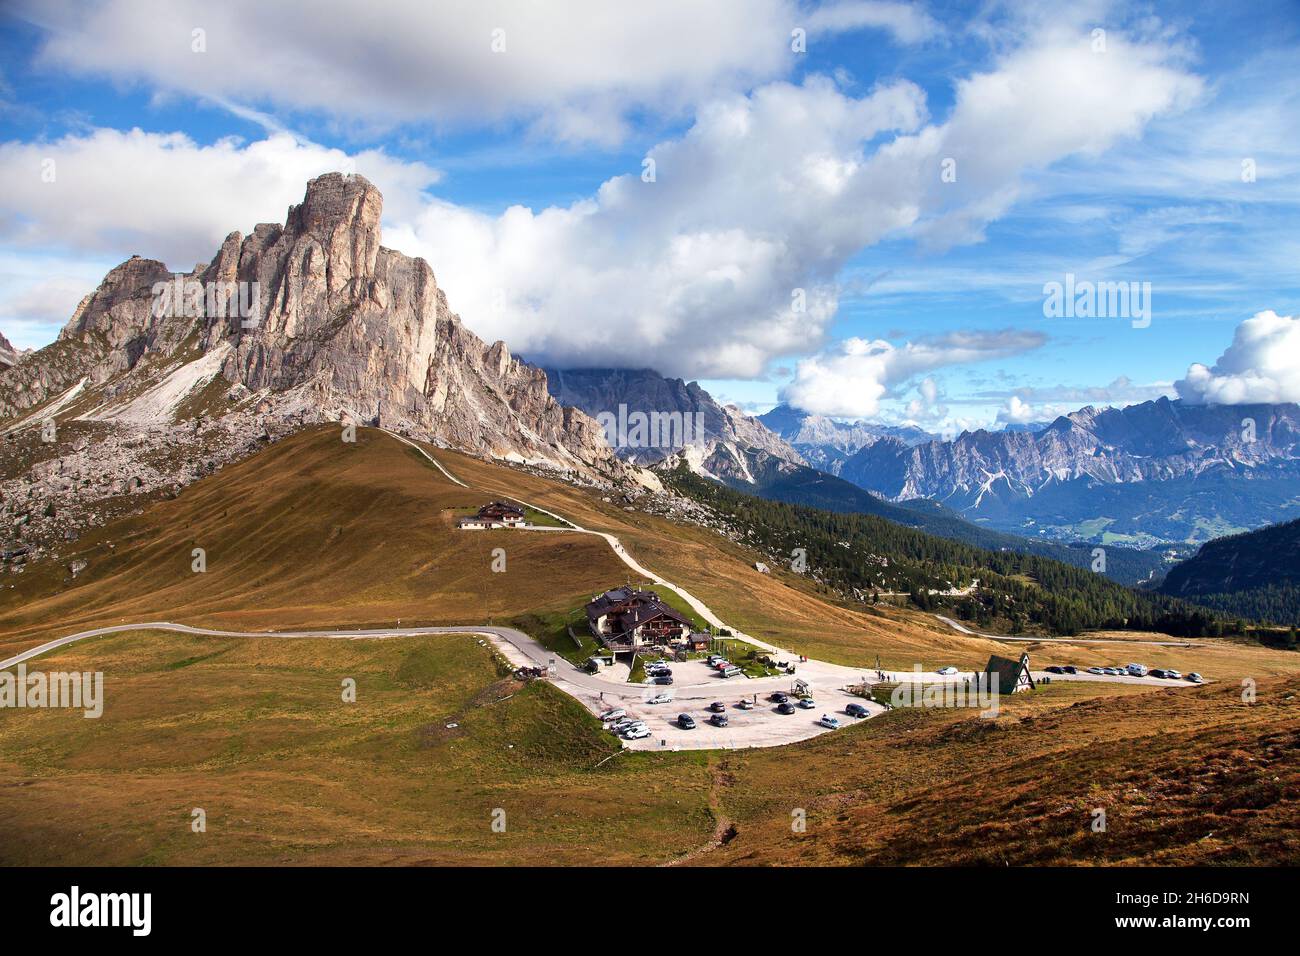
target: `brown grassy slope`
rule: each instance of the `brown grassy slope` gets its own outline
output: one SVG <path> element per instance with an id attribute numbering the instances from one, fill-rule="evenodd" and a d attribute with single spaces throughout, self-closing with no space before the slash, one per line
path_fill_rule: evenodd
<path id="1" fill-rule="evenodd" d="M 775 574 L 761 574 L 751 566 L 760 555 L 736 545 L 714 532 L 621 507 L 618 497 L 605 503 L 600 494 L 508 469 L 446 450 L 428 449 L 463 481 L 501 495 L 515 494 L 564 515 L 589 528 L 614 533 L 641 564 L 693 593 L 725 620 L 756 636 L 808 656 L 853 666 L 873 665 L 878 654 L 886 667 L 910 667 L 915 661 L 982 664 L 1002 646 L 980 638 L 965 637 L 923 615 L 897 610 L 871 612 L 842 606 L 833 593 L 800 576 L 777 569 Z"/>
<path id="2" fill-rule="evenodd" d="M 476 638 L 452 635 L 375 641 L 210 638 L 134 631 L 59 650 L 40 661 L 46 670 L 99 669 L 105 673 L 104 716 L 93 720 L 69 710 L 0 709 L 0 865 L 259 865 L 656 863 L 705 843 L 712 826 L 705 756 L 681 754 L 666 762 L 651 755 L 616 755 L 619 746 L 575 701 L 543 682 L 519 686 Z M 356 703 L 342 702 L 342 678 L 356 680 Z M 505 810 L 506 832 L 496 834 L 490 826 L 494 808 Z M 205 834 L 190 830 L 195 807 L 208 815 Z"/>
<path id="3" fill-rule="evenodd" d="M 349 641 L 209 638 L 137 632 L 62 649 L 42 661 L 46 670 L 100 668 L 107 674 L 104 717 L 90 721 L 69 710 L 0 710 L 0 864 L 638 864 L 674 860 L 723 865 L 819 864 L 1300 863 L 1300 714 L 1296 679 L 1262 681 L 1256 705 L 1242 704 L 1238 688 L 1217 685 L 1184 692 L 1126 689 L 1118 696 L 1090 699 L 1093 687 L 1063 684 L 1005 701 L 1003 717 L 987 722 L 966 711 L 898 711 L 820 738 L 777 749 L 711 753 L 623 754 L 602 762 L 617 746 L 577 704 L 544 683 L 522 687 L 504 678 L 489 649 L 466 637 Z M 357 680 L 358 702 L 344 705 L 338 691 L 344 675 Z M 194 806 L 208 812 L 208 833 L 195 835 L 188 826 Z M 735 829 L 729 843 L 705 851 L 721 820 Z M 488 824 L 496 806 L 507 811 L 507 833 L 493 834 Z M 791 833 L 791 810 L 807 811 L 807 832 Z M 1107 833 L 1091 832 L 1092 810 L 1107 812 Z"/>
<path id="4" fill-rule="evenodd" d="M 736 839 L 698 862 L 720 865 L 849 864 L 935 865 L 1118 864 L 1241 864 L 1300 863 L 1300 683 L 1294 676 L 1260 682 L 1256 704 L 1243 703 L 1240 686 L 1208 686 L 1189 692 L 1159 691 L 1068 702 L 1084 688 L 1055 685 L 1048 694 L 1018 695 L 998 720 L 984 720 L 959 711 L 897 711 L 856 728 L 781 751 L 728 755 L 720 806 L 739 828 Z M 795 806 L 807 810 L 807 833 L 793 834 L 790 814 Z M 1106 832 L 1093 832 L 1094 809 L 1106 813 Z"/>
<path id="5" fill-rule="evenodd" d="M 415 452 L 377 431 L 359 430 L 356 444 L 343 443 L 335 427 L 302 432 L 185 489 L 177 499 L 154 504 L 140 515 L 114 522 L 85 536 L 56 562 L 43 562 L 19 576 L 4 576 L 0 590 L 0 655 L 92 625 L 159 620 L 252 630 L 425 623 L 484 623 L 529 611 L 568 610 L 612 579 L 621 580 L 624 568 L 603 541 L 587 536 L 501 531 L 458 532 L 452 527 L 456 515 L 484 503 L 484 494 L 455 486 Z M 506 548 L 506 572 L 491 572 L 492 548 Z M 206 549 L 207 572 L 192 572 L 192 548 Z M 74 581 L 64 564 L 78 556 L 90 564 Z"/>
<path id="6" fill-rule="evenodd" d="M 179 497 L 86 536 L 60 558 L 1 579 L 0 612 L 0 654 L 94 625 L 158 619 L 252 629 L 432 623 L 487 623 L 530 613 L 573 610 L 587 595 L 631 576 L 603 542 L 591 536 L 530 532 L 455 532 L 453 517 L 493 496 L 518 496 L 553 509 L 588 527 L 616 533 L 639 561 L 691 590 L 729 621 L 750 633 L 811 656 L 856 666 L 871 666 L 878 655 L 886 668 L 980 666 L 991 653 L 1019 653 L 1021 647 L 958 634 L 927 615 L 896 609 L 880 612 L 849 608 L 805 578 L 779 568 L 767 576 L 751 568 L 756 555 L 705 529 L 683 526 L 601 500 L 603 495 L 453 452 L 429 449 L 472 489 L 452 484 L 414 451 L 380 432 L 361 428 L 356 445 L 341 443 L 336 427 L 303 432 L 185 489 Z M 1300 664 L 1297 654 L 1223 642 L 1189 650 L 1048 644 L 1029 646 L 1034 662 L 1115 663 L 1135 658 L 1226 679 L 1295 671 Z M 507 573 L 489 574 L 492 547 L 506 547 Z M 189 569 L 194 546 L 207 549 L 208 572 L 196 575 Z M 63 565 L 76 556 L 91 563 L 74 582 Z"/>
<path id="7" fill-rule="evenodd" d="M 1028 649 L 1035 667 L 1051 663 L 1072 663 L 1088 666 L 1142 661 L 1154 667 L 1176 667 L 1185 672 L 1197 670 L 1209 679 L 1234 679 L 1300 672 L 1300 655 L 1244 642 L 1203 641 L 1194 649 L 1042 642 L 1033 644 L 1003 643 L 962 635 L 928 615 L 901 609 L 873 610 L 846 607 L 834 593 L 777 565 L 771 574 L 760 574 L 751 565 L 765 556 L 739 546 L 706 529 L 675 524 L 663 518 L 624 510 L 617 500 L 605 503 L 599 494 L 503 468 L 446 450 L 428 449 L 461 479 L 497 494 L 516 494 L 570 517 L 587 527 L 615 533 L 638 561 L 695 594 L 723 618 L 751 634 L 812 657 L 853 666 L 873 666 L 878 654 L 885 669 L 910 669 L 918 662 L 929 668 L 950 664 L 963 667 L 982 667 L 990 654 L 1013 655 Z M 1128 635 L 1140 640 L 1169 640 L 1165 634 Z"/>

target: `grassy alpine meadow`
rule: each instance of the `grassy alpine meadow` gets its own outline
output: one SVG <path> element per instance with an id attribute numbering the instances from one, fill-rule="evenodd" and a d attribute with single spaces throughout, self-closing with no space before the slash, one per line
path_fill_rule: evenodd
<path id="1" fill-rule="evenodd" d="M 491 647 L 470 635 L 358 640 L 195 637 L 155 631 L 138 631 L 89 640 L 28 663 L 29 670 L 98 670 L 104 673 L 104 711 L 98 720 L 70 710 L 0 710 L 0 863 L 9 865 L 322 864 L 471 864 L 658 863 L 707 842 L 713 823 L 708 810 L 709 779 L 703 757 L 620 754 L 618 745 L 578 703 L 545 682 L 517 683 Z M 355 680 L 355 703 L 343 700 L 344 680 Z M 194 810 L 203 810 L 206 830 L 196 833 Z"/>
<path id="2" fill-rule="evenodd" d="M 1300 854 L 1300 685 L 1295 678 L 1262 680 L 1251 702 L 1225 683 L 1184 691 L 1062 683 L 1002 700 L 997 718 L 980 718 L 973 709 L 902 709 L 803 743 L 771 749 L 651 754 L 625 752 L 578 703 L 544 682 L 516 683 L 491 647 L 468 635 L 371 640 L 198 637 L 141 630 L 83 642 L 30 663 L 45 670 L 100 670 L 105 674 L 104 716 L 88 721 L 77 710 L 0 711 L 0 861 L 7 864 L 504 865 L 778 864 L 1280 863 Z M 1097 809 L 1105 812 L 1106 831 L 1091 829 Z M 355 680 L 355 702 L 342 699 L 347 679 Z M 195 810 L 203 810 L 205 829 L 195 832 Z"/>

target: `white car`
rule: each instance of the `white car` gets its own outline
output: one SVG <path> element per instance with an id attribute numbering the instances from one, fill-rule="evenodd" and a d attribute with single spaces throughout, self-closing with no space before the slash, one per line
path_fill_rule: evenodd
<path id="1" fill-rule="evenodd" d="M 838 719 L 833 716 L 823 714 L 818 723 L 822 726 L 832 730 L 840 728 L 840 723 Z"/>
<path id="2" fill-rule="evenodd" d="M 1166 671 L 1166 678 L 1171 679 L 1182 679 L 1183 675 L 1178 671 L 1174 669 L 1170 669 Z"/>
<path id="3" fill-rule="evenodd" d="M 659 704 L 671 702 L 673 698 L 670 694 L 661 692 L 646 699 L 645 703 L 650 704 Z"/>
<path id="4" fill-rule="evenodd" d="M 600 720 L 604 722 L 608 722 L 617 720 L 626 716 L 626 711 L 621 708 L 616 708 L 607 711 L 600 715 Z"/>
<path id="5" fill-rule="evenodd" d="M 1148 672 L 1148 666 L 1136 663 L 1130 663 L 1125 667 L 1130 676 L 1135 676 L 1140 677 L 1147 676 Z"/>
<path id="6" fill-rule="evenodd" d="M 647 726 L 642 725 L 630 729 L 623 734 L 624 738 L 628 740 L 633 740 L 642 739 L 651 736 L 651 732 Z"/>
<path id="7" fill-rule="evenodd" d="M 1184 679 L 1192 683 L 1199 684 L 1204 682 L 1203 676 L 1196 672 L 1186 674 Z"/>
<path id="8" fill-rule="evenodd" d="M 958 669 L 954 666 L 949 665 L 939 669 L 936 673 L 942 676 L 950 676 L 958 674 Z"/>

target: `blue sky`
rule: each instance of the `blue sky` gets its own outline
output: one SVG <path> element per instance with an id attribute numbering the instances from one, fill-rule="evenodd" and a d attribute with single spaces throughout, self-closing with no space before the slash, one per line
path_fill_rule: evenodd
<path id="1" fill-rule="evenodd" d="M 774 0 L 662 3 L 650 11 L 593 2 L 331 5 L 174 3 L 149 11 L 128 0 L 16 4 L 0 17 L 0 167 L 11 187 L 0 200 L 0 330 L 21 348 L 46 345 L 106 270 L 135 252 L 186 270 L 210 257 L 226 232 L 282 219 L 309 177 L 334 168 L 363 173 L 385 192 L 385 244 L 427 258 L 466 325 L 540 363 L 647 365 L 691 379 L 754 412 L 785 398 L 821 414 L 918 424 L 939 431 L 1045 419 L 1085 404 L 1126 404 L 1169 393 L 1198 401 L 1298 400 L 1299 315 L 1300 6 L 1291 0 L 1250 4 L 916 4 Z M 1151 320 L 1045 317 L 1044 283 L 1078 280 L 1151 284 Z"/>

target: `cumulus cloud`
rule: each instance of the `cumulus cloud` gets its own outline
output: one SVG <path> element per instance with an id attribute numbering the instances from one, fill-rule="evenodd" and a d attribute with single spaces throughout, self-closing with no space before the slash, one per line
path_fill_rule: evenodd
<path id="1" fill-rule="evenodd" d="M 82 297 L 97 286 L 104 274 L 117 262 L 53 256 L 33 256 L 0 254 L 0 330 L 18 348 L 39 348 L 49 343 L 69 317 Z"/>
<path id="2" fill-rule="evenodd" d="M 441 123 L 517 119 L 558 140 L 616 142 L 627 132 L 626 117 L 632 111 L 677 115 L 719 93 L 785 75 L 794 66 L 789 34 L 804 19 L 798 0 L 658 0 L 653 4 L 611 3 L 606 0 L 564 0 L 561 8 L 534 0 L 401 0 L 377 4 L 334 4 L 326 12 L 313 0 L 231 0 L 218 4 L 187 0 L 156 4 L 132 0 L 28 0 L 21 9 L 49 31 L 40 55 L 42 62 L 85 75 L 101 75 L 214 99 L 242 100 L 371 121 L 430 120 Z M 812 14 L 808 29 L 828 32 L 875 28 L 906 42 L 922 41 L 936 26 L 925 14 L 898 3 L 834 3 Z M 203 53 L 194 52 L 194 29 L 203 29 Z"/>
<path id="3" fill-rule="evenodd" d="M 907 421 L 917 423 L 936 423 L 945 419 L 949 411 L 947 406 L 941 403 L 945 396 L 940 386 L 933 377 L 927 376 L 916 386 L 917 395 L 908 402 L 903 411 Z"/>
<path id="4" fill-rule="evenodd" d="M 1041 347 L 1047 339 L 1042 333 L 1009 329 L 997 332 L 959 331 L 896 346 L 885 340 L 846 339 L 833 349 L 798 362 L 794 380 L 781 390 L 781 400 L 809 412 L 847 418 L 861 418 L 877 415 L 882 399 L 916 376 L 942 367 L 1014 356 Z M 928 389 L 922 382 L 922 398 L 933 404 L 938 397 L 937 387 L 932 381 Z"/>
<path id="5" fill-rule="evenodd" d="M 504 339 L 529 358 L 557 365 L 652 366 L 669 375 L 702 378 L 754 378 L 779 356 L 804 355 L 822 346 L 837 306 L 837 275 L 848 260 L 889 235 L 944 233 L 947 242 L 971 239 L 1018 196 L 1022 173 L 1078 151 L 1091 152 L 1139 129 L 1154 111 L 1174 108 L 1198 81 L 1164 62 L 1170 54 L 1157 43 L 1137 45 L 1112 32 L 1106 57 L 1090 53 L 1086 35 L 1039 37 L 958 86 L 956 101 L 944 123 L 930 123 L 923 91 L 900 80 L 851 96 L 828 77 L 762 84 L 746 94 L 719 94 L 701 102 L 687 131 L 648 150 L 656 175 L 644 182 L 639 168 L 606 181 L 588 197 L 568 205 L 533 209 L 517 205 L 495 215 L 430 196 L 438 171 L 373 151 L 350 157 L 278 131 L 247 145 L 230 139 L 202 146 L 181 135 L 101 130 L 47 144 L 0 145 L 0 173 L 34 186 L 0 195 L 0 228 L 11 243 L 30 246 L 59 243 L 127 255 L 135 251 L 186 267 L 209 257 L 225 231 L 281 219 L 309 176 L 350 163 L 384 190 L 385 245 L 427 258 L 466 324 L 488 339 Z M 831 374 L 814 358 L 792 388 L 823 406 L 814 379 L 863 367 L 865 396 L 882 380 L 874 362 L 855 359 Z M 58 163 L 58 183 L 39 183 L 40 162 L 48 156 Z M 940 180 L 940 161 L 957 156 L 957 183 Z M 874 408 L 875 398 L 850 403 Z M 328 34 L 336 28 L 309 18 Z"/>
<path id="6" fill-rule="evenodd" d="M 101 129 L 45 143 L 0 143 L 0 176 L 17 187 L 0 194 L 0 236 L 12 247 L 69 249 L 126 256 L 137 253 L 188 271 L 196 262 L 210 259 L 222 239 L 233 229 L 248 231 L 259 222 L 282 222 L 288 205 L 301 200 L 307 180 L 328 170 L 364 169 L 384 184 L 386 212 L 399 217 L 413 216 L 424 201 L 421 190 L 439 180 L 438 172 L 423 164 L 397 161 L 376 150 L 350 155 L 281 132 L 248 144 L 232 137 L 202 146 L 183 134 Z"/>
<path id="7" fill-rule="evenodd" d="M 1038 422 L 1053 421 L 1059 416 L 1075 410 L 1075 406 L 1067 404 L 1031 404 L 1023 400 L 1017 395 L 1012 395 L 997 413 L 995 422 L 1007 425 L 1020 425 Z"/>
<path id="8" fill-rule="evenodd" d="M 1235 331 L 1232 342 L 1212 367 L 1197 362 L 1190 366 L 1185 377 L 1174 384 L 1179 397 L 1190 403 L 1231 405 L 1261 403 L 1300 402 L 1300 317 L 1281 316 L 1271 310 L 1258 313 L 1240 324 Z"/>

